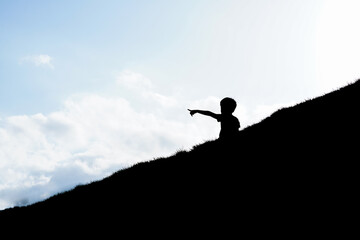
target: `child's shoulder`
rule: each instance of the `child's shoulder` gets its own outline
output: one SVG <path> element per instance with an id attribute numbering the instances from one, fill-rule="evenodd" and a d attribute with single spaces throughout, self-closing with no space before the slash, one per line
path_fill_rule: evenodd
<path id="1" fill-rule="evenodd" d="M 230 123 L 234 125 L 240 125 L 240 123 L 237 117 L 233 115 L 230 115 L 228 119 L 229 123 Z"/>
<path id="2" fill-rule="evenodd" d="M 231 114 L 232 121 L 239 122 L 238 118 L 236 116 L 232 115 Z"/>

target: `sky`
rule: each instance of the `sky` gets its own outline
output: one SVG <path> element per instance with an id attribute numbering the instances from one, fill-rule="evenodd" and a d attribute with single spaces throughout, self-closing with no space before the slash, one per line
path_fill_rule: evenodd
<path id="1" fill-rule="evenodd" d="M 242 129 L 258 122 L 278 109 L 324 94 L 354 81 L 360 77 L 360 30 L 358 26 L 360 19 L 360 2 L 356 0 L 104 0 L 51 1 L 47 0 L 0 0 L 0 209 L 28 204 L 45 199 L 54 194 L 88 182 L 101 179 L 118 170 L 136 163 L 170 155 L 179 150 L 188 150 L 196 144 L 217 138 L 220 128 L 217 122 L 202 116 L 190 116 L 186 108 L 197 108 L 220 112 L 219 101 L 225 97 L 232 97 L 238 102 L 234 115 L 240 119 Z"/>

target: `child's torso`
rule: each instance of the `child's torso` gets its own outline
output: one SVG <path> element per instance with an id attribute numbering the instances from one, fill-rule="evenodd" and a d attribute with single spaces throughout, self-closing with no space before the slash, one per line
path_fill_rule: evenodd
<path id="1" fill-rule="evenodd" d="M 240 124 L 238 120 L 235 116 L 231 115 L 224 115 L 222 116 L 221 117 L 221 126 L 220 137 L 226 137 L 230 135 L 234 135 L 238 130 L 240 128 Z"/>

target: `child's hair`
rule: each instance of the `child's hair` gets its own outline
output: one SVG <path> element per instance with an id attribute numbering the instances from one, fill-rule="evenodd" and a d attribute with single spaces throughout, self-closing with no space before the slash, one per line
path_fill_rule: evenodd
<path id="1" fill-rule="evenodd" d="M 232 113 L 234 112 L 237 105 L 236 101 L 234 99 L 227 97 L 223 99 L 222 99 L 220 103 L 220 104 L 222 111 L 222 112 L 227 113 Z"/>

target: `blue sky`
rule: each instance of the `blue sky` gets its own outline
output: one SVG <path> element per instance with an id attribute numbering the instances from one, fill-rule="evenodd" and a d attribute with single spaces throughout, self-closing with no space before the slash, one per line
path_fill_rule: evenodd
<path id="1" fill-rule="evenodd" d="M 249 104 L 259 99 L 243 95 L 249 91 L 260 92 L 264 101 L 287 101 L 292 100 L 279 94 L 292 87 L 303 87 L 298 99 L 306 95 L 316 94 L 307 88 L 308 74 L 314 68 L 309 57 L 314 51 L 313 41 L 315 29 L 314 23 L 319 5 L 318 1 L 294 1 L 290 4 L 283 1 L 260 1 L 254 4 L 248 1 L 197 1 L 16 1 L 1 1 L 0 17 L 1 23 L 1 94 L 0 113 L 13 114 L 48 112 L 59 106 L 64 98 L 75 92 L 97 90 L 104 88 L 114 72 L 129 69 L 140 72 L 156 82 L 163 91 L 178 87 L 188 91 L 187 95 L 193 98 L 209 95 L 237 95 Z M 53 69 L 42 66 L 34 67 L 20 60 L 25 57 L 42 55 L 50 56 Z M 223 83 L 236 84 L 236 88 L 222 87 Z M 296 72 L 288 73 L 289 69 L 283 65 L 283 61 Z M 291 77 L 296 80 L 284 81 L 280 78 Z M 267 93 L 269 87 L 273 88 L 274 93 Z M 196 87 L 197 91 L 187 90 Z"/>
<path id="2" fill-rule="evenodd" d="M 219 111 L 219 101 L 226 96 L 235 98 L 239 106 L 235 112 L 243 128 L 259 121 L 277 109 L 323 94 L 353 81 L 360 77 L 360 32 L 358 27 L 360 4 L 357 0 L 176 0 L 124 0 L 50 1 L 0 0 L 0 209 L 37 201 L 79 184 L 102 178 L 122 168 L 138 162 L 172 154 L 179 149 L 186 149 L 205 140 L 217 138 L 220 125 L 206 118 L 198 117 L 191 118 L 186 108 L 197 108 Z"/>
<path id="3" fill-rule="evenodd" d="M 73 92 L 92 90 L 102 86 L 113 71 L 143 64 L 156 58 L 164 51 L 181 38 L 185 28 L 190 24 L 190 19 L 183 18 L 185 11 L 192 11 L 200 2 L 196 4 L 186 3 L 177 4 L 166 1 L 151 2 L 147 1 L 37 1 L 2 1 L 0 10 L 1 52 L 1 106 L 2 112 L 13 114 L 26 112 L 33 113 L 52 110 L 67 95 Z M 26 56 L 34 56 L 42 54 L 50 55 L 55 69 L 49 69 L 45 67 L 34 68 L 25 64 L 19 64 L 20 59 Z"/>

